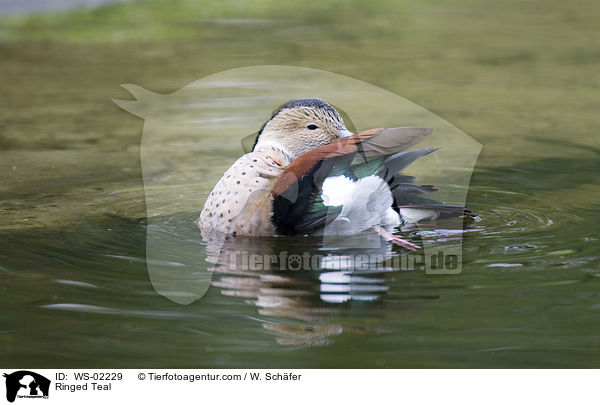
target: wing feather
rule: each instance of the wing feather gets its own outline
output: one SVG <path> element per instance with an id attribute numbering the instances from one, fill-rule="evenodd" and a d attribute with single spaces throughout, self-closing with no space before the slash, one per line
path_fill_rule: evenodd
<path id="1" fill-rule="evenodd" d="M 339 139 L 327 145 L 304 154 L 292 162 L 279 177 L 271 189 L 273 199 L 273 221 L 279 233 L 283 234 L 306 233 L 324 226 L 333 220 L 340 213 L 340 207 L 325 206 L 320 197 L 322 184 L 327 177 L 343 175 L 353 179 L 381 173 L 383 171 L 399 170 L 418 158 L 435 150 L 430 148 L 399 155 L 400 152 L 418 143 L 426 136 L 431 133 L 431 129 L 415 127 L 399 127 L 386 129 L 376 128 L 352 136 Z M 391 173 L 385 181 L 394 179 Z"/>

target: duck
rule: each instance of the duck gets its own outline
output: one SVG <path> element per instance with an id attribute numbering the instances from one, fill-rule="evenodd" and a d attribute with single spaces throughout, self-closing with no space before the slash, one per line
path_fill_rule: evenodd
<path id="1" fill-rule="evenodd" d="M 408 150 L 433 132 L 430 128 L 418 127 L 375 128 L 355 134 L 347 128 L 342 117 L 334 107 L 320 98 L 302 98 L 287 102 L 277 109 L 259 130 L 252 150 L 235 161 L 216 184 L 206 200 L 197 223 L 204 236 L 215 233 L 237 237 L 348 235 L 370 230 L 376 231 L 385 240 L 411 251 L 420 247 L 391 231 L 397 227 L 427 219 L 466 214 L 464 207 L 446 205 L 424 196 L 436 190 L 432 185 L 418 186 L 414 178 L 400 173 L 412 162 L 437 150 L 435 147 Z"/>

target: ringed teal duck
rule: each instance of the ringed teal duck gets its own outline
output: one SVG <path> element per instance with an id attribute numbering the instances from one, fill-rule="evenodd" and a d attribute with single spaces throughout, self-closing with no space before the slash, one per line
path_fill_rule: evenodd
<path id="1" fill-rule="evenodd" d="M 208 197 L 198 221 L 203 234 L 214 232 L 235 236 L 240 235 L 251 236 L 353 234 L 372 228 L 387 240 L 411 250 L 419 247 L 386 230 L 383 226 L 401 226 L 427 218 L 433 219 L 446 215 L 464 214 L 464 208 L 445 205 L 422 195 L 436 190 L 431 186 L 418 186 L 412 177 L 400 174 L 401 170 L 417 159 L 436 150 L 432 148 L 403 151 L 424 139 L 432 131 L 426 128 L 408 127 L 370 130 L 355 134 L 347 129 L 341 116 L 332 106 L 319 98 L 292 100 L 280 107 L 260 129 L 252 151 L 242 156 L 225 172 Z"/>

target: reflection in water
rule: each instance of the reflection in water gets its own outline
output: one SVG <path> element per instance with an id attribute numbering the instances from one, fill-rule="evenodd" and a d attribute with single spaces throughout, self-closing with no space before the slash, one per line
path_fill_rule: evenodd
<path id="1" fill-rule="evenodd" d="M 257 315 L 249 318 L 261 323 L 264 329 L 274 334 L 277 342 L 282 345 L 321 346 L 333 343 L 335 337 L 343 333 L 378 334 L 387 329 L 386 325 L 349 325 L 357 315 L 354 307 L 376 306 L 381 304 L 390 291 L 391 274 L 398 271 L 415 270 L 424 272 L 423 258 L 427 253 L 426 249 L 410 252 L 387 243 L 375 231 L 367 231 L 356 235 L 311 237 L 236 237 L 219 234 L 202 234 L 194 224 L 198 212 L 187 212 L 174 215 L 149 218 L 147 231 L 157 243 L 147 245 L 146 260 L 155 291 L 178 303 L 189 304 L 200 298 L 196 305 L 200 308 L 203 304 L 202 297 L 210 286 L 217 288 L 223 297 L 232 297 L 224 302 L 229 305 L 240 300 L 256 308 Z M 454 229 L 455 221 L 439 220 L 433 223 L 403 228 L 414 240 L 420 238 L 423 246 L 457 246 L 469 232 L 482 232 L 481 228 L 470 226 L 468 230 Z"/>
<path id="2" fill-rule="evenodd" d="M 320 346 L 332 343 L 334 337 L 345 332 L 360 333 L 380 333 L 378 329 L 346 326 L 339 321 L 339 312 L 345 307 L 338 304 L 356 302 L 374 302 L 381 299 L 389 288 L 385 283 L 384 274 L 403 269 L 393 267 L 391 259 L 399 256 L 390 245 L 373 232 L 367 232 L 356 235 L 322 238 L 293 238 L 289 237 L 269 238 L 227 237 L 223 239 L 215 238 L 208 244 L 209 258 L 215 264 L 212 285 L 221 289 L 223 295 L 245 298 L 248 304 L 256 306 L 264 329 L 275 333 L 277 342 L 283 345 L 301 345 Z"/>

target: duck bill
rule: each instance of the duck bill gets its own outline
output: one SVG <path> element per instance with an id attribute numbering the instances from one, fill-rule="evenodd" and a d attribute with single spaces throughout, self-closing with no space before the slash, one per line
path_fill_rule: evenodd
<path id="1" fill-rule="evenodd" d="M 343 128 L 338 130 L 340 138 L 348 137 L 354 135 L 352 132 L 345 128 Z"/>

